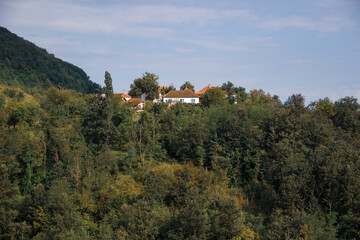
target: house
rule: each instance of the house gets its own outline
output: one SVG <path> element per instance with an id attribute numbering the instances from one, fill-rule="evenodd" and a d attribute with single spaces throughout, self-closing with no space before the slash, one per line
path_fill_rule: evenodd
<path id="1" fill-rule="evenodd" d="M 147 95 L 149 94 L 145 93 L 142 93 L 140 97 L 140 98 L 142 101 L 146 101 Z"/>
<path id="2" fill-rule="evenodd" d="M 204 94 L 210 89 L 219 89 L 223 92 L 226 97 L 227 97 L 227 93 L 228 94 L 226 90 L 222 90 L 224 89 L 220 87 L 211 86 L 209 83 L 209 85 L 200 90 L 200 91 L 194 93 L 197 94 L 199 96 L 199 100 L 201 103 Z M 234 93 L 230 96 L 233 98 L 234 98 L 235 103 L 237 103 L 236 100 L 236 93 Z"/>
<path id="3" fill-rule="evenodd" d="M 165 92 L 170 89 L 168 88 L 170 87 L 165 86 L 162 86 L 158 88 L 158 93 L 160 98 L 161 97 L 165 95 L 166 94 L 162 94 Z"/>
<path id="4" fill-rule="evenodd" d="M 125 93 L 118 93 L 114 94 L 115 99 L 116 98 L 120 98 L 124 100 L 125 102 L 130 100 L 132 97 Z"/>
<path id="5" fill-rule="evenodd" d="M 201 102 L 203 95 L 210 89 L 220 89 L 225 95 L 227 94 L 226 91 L 222 90 L 222 88 L 221 87 L 217 87 L 211 86 L 209 83 L 209 85 L 200 90 L 200 91 L 194 93 L 197 94 L 199 96 L 200 102 Z"/>
<path id="6" fill-rule="evenodd" d="M 174 103 L 178 102 L 187 103 L 195 103 L 195 104 L 199 103 L 199 96 L 189 89 L 188 88 L 184 88 L 186 89 L 178 91 L 176 90 L 172 90 L 169 92 L 164 96 L 163 97 L 163 102 Z"/>
<path id="7" fill-rule="evenodd" d="M 159 103 L 163 101 L 163 96 L 167 94 L 164 94 L 169 88 L 170 87 L 162 86 L 158 88 L 158 98 L 154 99 L 153 102 L 155 103 Z"/>
<path id="8" fill-rule="evenodd" d="M 144 101 L 139 98 L 132 98 L 126 102 L 131 105 L 135 110 L 143 110 L 144 106 Z"/>

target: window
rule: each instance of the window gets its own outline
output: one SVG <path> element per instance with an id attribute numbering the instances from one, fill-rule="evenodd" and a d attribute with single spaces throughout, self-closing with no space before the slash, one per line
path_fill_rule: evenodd
<path id="1" fill-rule="evenodd" d="M 171 103 L 172 101 L 172 99 L 167 99 L 167 102 Z"/>
<path id="2" fill-rule="evenodd" d="M 191 99 L 191 102 L 194 103 L 195 103 L 195 99 Z"/>
<path id="3" fill-rule="evenodd" d="M 180 102 L 183 103 L 184 103 L 184 99 L 180 99 Z"/>

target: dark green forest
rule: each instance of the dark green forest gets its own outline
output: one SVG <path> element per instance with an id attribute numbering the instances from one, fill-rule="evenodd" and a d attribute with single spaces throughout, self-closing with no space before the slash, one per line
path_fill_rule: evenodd
<path id="1" fill-rule="evenodd" d="M 52 87 L 41 93 L 29 94 L 17 88 L 1 86 L 0 97 L 0 239 L 209 239 L 231 239 L 235 240 L 268 239 L 360 239 L 360 113 L 358 100 L 352 97 L 345 97 L 334 102 L 326 98 L 313 102 L 306 106 L 303 95 L 293 94 L 284 104 L 276 97 L 259 90 L 247 91 L 230 83 L 223 84 L 228 92 L 236 92 L 238 97 L 236 105 L 231 97 L 222 99 L 210 91 L 203 102 L 197 105 L 180 103 L 170 106 L 163 103 L 154 104 L 148 100 L 144 111 L 138 113 L 120 99 L 113 97 L 111 78 L 107 72 L 103 94 L 83 94 L 76 91 Z"/>
<path id="2" fill-rule="evenodd" d="M 4 84 L 16 87 L 19 87 L 28 92 L 31 91 L 41 91 L 53 86 L 68 89 L 74 89 L 82 93 L 93 93 L 101 87 L 90 80 L 86 73 L 81 69 L 56 57 L 52 54 L 50 54 L 44 49 L 38 47 L 32 43 L 17 36 L 6 29 L 0 26 L 0 84 Z"/>

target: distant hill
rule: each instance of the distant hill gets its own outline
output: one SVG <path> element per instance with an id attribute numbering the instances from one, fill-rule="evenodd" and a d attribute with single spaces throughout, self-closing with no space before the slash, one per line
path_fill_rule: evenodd
<path id="1" fill-rule="evenodd" d="M 46 89 L 52 86 L 57 86 L 63 88 L 76 90 L 83 93 L 93 93 L 101 86 L 91 81 L 90 81 L 88 76 L 82 69 L 55 57 L 53 54 L 49 54 L 46 50 L 38 47 L 34 44 L 20 37 L 6 29 L 7 28 L 0 27 L 0 84 L 19 87 L 25 90 L 36 87 L 40 90 Z"/>

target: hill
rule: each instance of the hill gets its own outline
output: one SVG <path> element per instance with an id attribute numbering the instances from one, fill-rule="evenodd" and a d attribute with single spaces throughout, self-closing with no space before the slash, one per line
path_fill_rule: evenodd
<path id="1" fill-rule="evenodd" d="M 7 28 L 0 27 L 0 84 L 4 84 L 10 86 L 19 87 L 25 90 L 36 87 L 40 90 L 43 90 L 53 86 L 69 89 L 73 89 L 83 93 L 92 93 L 101 87 L 90 80 L 86 73 L 81 69 L 50 54 L 44 49 L 38 47 L 34 44 L 20 37 L 6 29 Z"/>

